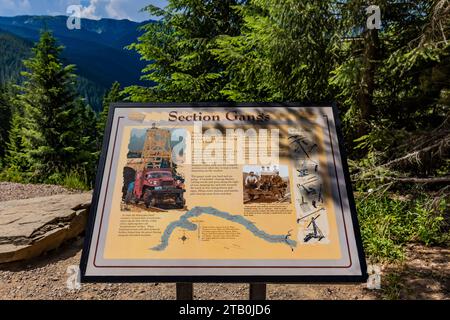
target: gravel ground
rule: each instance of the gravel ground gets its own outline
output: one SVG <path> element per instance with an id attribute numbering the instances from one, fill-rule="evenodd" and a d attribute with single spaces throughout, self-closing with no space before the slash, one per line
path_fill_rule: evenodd
<path id="1" fill-rule="evenodd" d="M 0 265 L 0 300 L 9 299 L 36 299 L 77 300 L 104 299 L 138 300 L 175 299 L 175 284 L 171 283 L 103 284 L 83 284 L 80 290 L 69 290 L 66 284 L 70 275 L 67 271 L 69 267 L 79 265 L 83 240 L 81 237 L 45 255 L 31 261 Z M 368 290 L 365 284 L 319 285 L 298 284 L 292 285 L 268 284 L 267 299 L 289 299 L 302 300 L 306 299 L 335 300 L 367 300 L 388 298 L 411 299 L 450 299 L 450 250 L 442 248 L 428 248 L 416 245 L 408 247 L 407 262 L 401 266 L 388 266 L 383 268 L 382 279 L 382 290 Z M 243 300 L 248 299 L 248 284 L 194 284 L 194 298 L 199 300 L 216 299 Z"/>
<path id="2" fill-rule="evenodd" d="M 21 199 L 25 199 L 37 197 L 41 197 L 54 195 L 61 194 L 70 194 L 79 193 L 82 191 L 70 190 L 63 187 L 55 185 L 50 185 L 40 184 L 36 185 L 30 184 L 23 184 L 7 182 L 0 182 L 0 202 L 5 201 Z"/>
<path id="3" fill-rule="evenodd" d="M 55 251 L 27 263 L 16 263 L 0 266 L 0 299 L 134 299 L 175 299 L 175 284 L 171 283 L 127 284 L 83 284 L 80 290 L 68 290 L 66 284 L 68 277 L 67 268 L 73 265 L 78 266 L 80 258 L 83 239 L 79 239 L 67 244 Z M 323 297 L 327 299 L 372 299 L 376 296 L 361 285 L 332 286 L 284 285 L 268 285 L 268 298 L 273 299 L 309 299 L 317 297 Z M 248 284 L 194 284 L 195 299 L 248 299 Z"/>
<path id="4" fill-rule="evenodd" d="M 67 282 L 69 278 L 68 268 L 79 265 L 84 238 L 80 237 L 44 255 L 31 261 L 11 263 L 0 265 L 0 300 L 9 299 L 146 299 L 175 299 L 175 284 L 171 283 L 167 284 L 149 283 L 143 284 L 83 284 L 80 290 L 71 290 L 67 288 Z M 431 248 L 418 245 L 412 245 L 407 248 L 406 261 L 401 265 L 390 265 L 382 266 L 382 290 L 368 290 L 365 284 L 319 285 L 300 284 L 292 285 L 268 284 L 268 299 L 326 299 L 330 300 L 341 299 L 378 299 L 387 298 L 410 299 L 450 299 L 450 250 L 446 248 Z M 25 185 L 2 182 L 0 186 L 0 201 L 77 192 L 67 190 L 61 187 L 44 185 Z M 194 299 L 248 299 L 248 284 L 194 284 Z"/>

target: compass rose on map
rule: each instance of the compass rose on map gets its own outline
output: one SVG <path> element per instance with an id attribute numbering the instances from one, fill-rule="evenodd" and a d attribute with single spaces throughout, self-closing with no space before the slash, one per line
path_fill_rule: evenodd
<path id="1" fill-rule="evenodd" d="M 185 232 L 182 237 L 178 238 L 183 242 L 184 245 L 185 241 L 187 241 L 189 239 L 186 235 Z"/>

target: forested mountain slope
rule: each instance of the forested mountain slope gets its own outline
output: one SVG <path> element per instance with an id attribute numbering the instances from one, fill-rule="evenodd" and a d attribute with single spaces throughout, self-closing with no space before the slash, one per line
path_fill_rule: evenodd
<path id="1" fill-rule="evenodd" d="M 125 49 L 128 44 L 135 42 L 139 35 L 139 23 L 126 20 L 114 20 L 110 19 L 92 20 L 82 19 L 80 30 L 69 30 L 66 26 L 67 17 L 61 16 L 52 17 L 46 16 L 18 16 L 16 17 L 0 17 L 0 68 L 0 82 L 11 80 L 16 81 L 20 79 L 21 60 L 28 56 L 33 43 L 37 41 L 41 30 L 46 29 L 51 30 L 61 45 L 65 47 L 62 58 L 68 63 L 77 65 L 77 73 L 80 77 L 79 89 L 81 93 L 96 110 L 100 109 L 102 96 L 115 80 L 125 86 L 140 83 L 141 71 L 144 65 L 136 53 Z"/>

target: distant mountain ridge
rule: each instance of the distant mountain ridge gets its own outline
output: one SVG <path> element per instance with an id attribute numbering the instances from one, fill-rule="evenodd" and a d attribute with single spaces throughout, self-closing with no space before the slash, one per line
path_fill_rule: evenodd
<path id="1" fill-rule="evenodd" d="M 124 49 L 124 47 L 136 41 L 142 33 L 138 28 L 149 21 L 140 23 L 127 20 L 102 19 L 98 20 L 81 19 L 81 30 L 69 30 L 66 25 L 67 16 L 17 16 L 15 17 L 0 17 L 0 34 L 3 30 L 1 41 L 13 41 L 23 51 L 27 44 L 31 44 L 37 41 L 41 30 L 46 29 L 51 30 L 60 43 L 65 47 L 63 57 L 67 62 L 77 66 L 77 73 L 82 79 L 83 86 L 87 86 L 83 93 L 97 111 L 102 100 L 97 95 L 103 95 L 104 91 L 109 88 L 114 81 L 119 81 L 123 87 L 135 84 L 143 84 L 140 80 L 141 70 L 145 67 L 146 63 L 142 61 L 137 53 Z M 1 54 L 11 56 L 11 52 L 7 52 L 8 45 L 0 42 L 0 50 L 5 50 Z M 3 70 L 5 62 L 0 57 L 0 75 L 8 73 Z M 27 57 L 28 53 L 18 52 L 17 59 Z M 9 61 L 9 69 L 18 63 Z M 12 40 L 12 35 L 18 38 Z"/>
<path id="2" fill-rule="evenodd" d="M 11 81 L 15 83 L 19 81 L 20 75 L 20 71 L 23 69 L 22 60 L 26 58 L 30 55 L 33 44 L 32 42 L 19 37 L 11 33 L 4 31 L 0 29 L 0 83 Z"/>

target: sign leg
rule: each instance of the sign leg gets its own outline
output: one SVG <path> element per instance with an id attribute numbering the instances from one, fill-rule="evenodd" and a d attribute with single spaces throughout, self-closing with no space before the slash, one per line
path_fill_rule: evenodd
<path id="1" fill-rule="evenodd" d="M 250 283 L 250 295 L 249 299 L 252 300 L 266 300 L 266 284 L 264 283 Z"/>
<path id="2" fill-rule="evenodd" d="M 176 299 L 179 300 L 193 300 L 193 284 L 191 283 L 176 283 Z"/>

